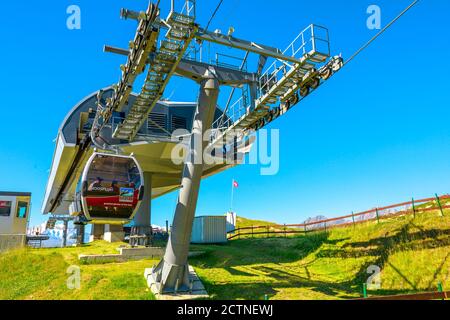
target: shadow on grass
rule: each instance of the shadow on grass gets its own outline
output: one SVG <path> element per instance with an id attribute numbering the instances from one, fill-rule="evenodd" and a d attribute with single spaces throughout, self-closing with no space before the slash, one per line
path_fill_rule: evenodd
<path id="1" fill-rule="evenodd" d="M 345 244 L 342 248 L 336 249 L 322 249 L 315 255 L 320 258 L 356 258 L 368 256 L 377 257 L 385 255 L 387 251 L 392 250 L 398 251 L 405 250 L 410 250 L 429 249 L 450 246 L 450 229 L 444 230 L 435 229 L 427 230 L 422 230 L 412 233 L 409 230 L 413 224 L 407 224 L 394 235 L 389 235 L 387 234 L 383 237 L 378 238 L 363 242 L 356 242 Z"/>
<path id="2" fill-rule="evenodd" d="M 329 240 L 329 233 L 323 232 L 303 236 L 287 238 L 246 239 L 240 240 L 234 240 L 225 245 L 204 247 L 205 254 L 201 257 L 197 258 L 191 258 L 190 261 L 196 265 L 206 268 L 212 268 L 217 267 L 231 269 L 236 266 L 240 266 L 269 263 L 287 263 L 297 261 L 302 259 L 316 251 L 324 244 L 334 244 L 347 239 L 333 240 Z M 193 248 L 199 248 L 198 246 Z"/>
<path id="3" fill-rule="evenodd" d="M 387 233 L 382 237 L 377 238 L 364 242 L 355 242 L 344 245 L 344 250 L 338 250 L 337 255 L 346 258 L 350 258 L 367 255 L 375 257 L 376 259 L 361 266 L 354 280 L 348 283 L 348 285 L 357 285 L 366 282 L 368 277 L 367 268 L 371 265 L 376 265 L 382 270 L 388 266 L 411 287 L 403 290 L 377 290 L 376 295 L 389 295 L 410 293 L 418 291 L 417 285 L 404 274 L 400 268 L 389 262 L 389 258 L 393 253 L 409 250 L 417 250 L 432 249 L 442 247 L 446 247 L 450 245 L 450 229 L 441 230 L 437 229 L 424 230 L 418 227 L 411 221 L 392 233 Z M 433 279 L 436 279 L 445 262 L 449 255 L 447 255 L 441 263 L 434 273 Z M 410 231 L 415 228 L 420 230 L 416 232 Z M 332 255 L 332 252 L 327 252 L 328 257 Z M 429 289 L 432 282 L 432 280 L 429 285 Z"/>
<path id="4" fill-rule="evenodd" d="M 325 245 L 335 246 L 348 239 L 329 240 L 329 233 L 318 233 L 300 237 L 273 239 L 259 239 L 255 241 L 251 239 L 232 241 L 229 245 L 223 246 L 217 251 L 212 247 L 204 258 L 192 261 L 197 265 L 206 268 L 222 268 L 228 271 L 231 276 L 238 276 L 257 277 L 259 272 L 276 281 L 242 281 L 213 283 L 205 281 L 206 288 L 216 299 L 263 299 L 265 294 L 273 297 L 278 291 L 290 288 L 305 288 L 312 292 L 311 296 L 347 299 L 360 297 L 362 293 L 362 284 L 366 282 L 368 277 L 367 268 L 371 265 L 377 265 L 383 270 L 387 265 L 395 272 L 408 284 L 407 288 L 396 290 L 378 290 L 373 294 L 380 295 L 391 295 L 412 293 L 418 291 L 417 286 L 403 273 L 401 269 L 389 262 L 390 255 L 396 252 L 407 250 L 421 250 L 430 248 L 445 247 L 450 245 L 450 229 L 441 230 L 437 229 L 425 230 L 418 227 L 411 221 L 396 230 L 387 233 L 383 236 L 366 241 L 346 243 L 336 249 L 321 248 Z M 370 261 L 362 264 L 356 272 L 356 276 L 347 281 L 315 280 L 309 273 L 308 266 L 315 261 L 294 267 L 306 269 L 306 275 L 301 276 L 287 267 L 276 268 L 278 264 L 300 261 L 314 252 L 316 259 L 325 258 L 341 258 L 348 259 L 368 256 L 373 257 Z M 446 261 L 450 256 L 450 252 L 434 273 L 433 280 L 437 278 Z M 236 266 L 257 265 L 251 267 L 251 271 L 237 270 Z M 262 264 L 276 264 L 271 266 Z"/>
<path id="5" fill-rule="evenodd" d="M 292 272 L 285 271 L 267 266 L 261 264 L 273 264 L 278 265 L 302 260 L 325 244 L 335 245 L 348 239 L 329 240 L 329 233 L 323 232 L 318 232 L 304 236 L 284 238 L 251 239 L 235 240 L 226 245 L 205 247 L 206 254 L 200 258 L 195 258 L 190 260 L 193 265 L 205 268 L 221 268 L 229 272 L 230 276 L 236 276 L 257 277 L 260 272 L 268 277 L 276 280 L 276 285 L 272 282 L 231 282 L 227 284 L 215 283 L 202 279 L 209 293 L 216 299 L 263 299 L 265 294 L 272 296 L 277 293 L 276 288 L 290 288 L 307 287 L 328 295 L 336 295 L 340 286 L 318 281 L 313 281 L 308 271 L 308 266 L 314 263 L 316 259 L 299 266 L 306 270 L 307 277 L 301 277 Z M 241 268 L 252 265 L 249 272 Z M 236 267 L 241 267 L 239 271 Z"/>

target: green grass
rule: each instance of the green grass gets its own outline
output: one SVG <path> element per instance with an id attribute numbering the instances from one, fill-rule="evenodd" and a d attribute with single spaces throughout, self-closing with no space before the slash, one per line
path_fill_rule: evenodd
<path id="1" fill-rule="evenodd" d="M 450 289 L 450 210 L 446 210 L 446 216 L 440 217 L 438 211 L 420 214 L 414 219 L 411 215 L 361 224 L 351 227 L 331 229 L 327 232 L 318 232 L 300 236 L 233 240 L 224 245 L 192 246 L 192 250 L 205 251 L 204 255 L 190 260 L 207 288 L 213 299 L 262 299 L 266 293 L 272 299 L 344 299 L 361 297 L 362 284 L 368 278 L 367 267 L 374 264 L 381 268 L 381 290 L 368 292 L 377 295 L 408 293 L 435 290 L 439 281 L 444 284 L 444 289 Z M 77 254 L 116 253 L 117 244 L 97 242 L 83 247 L 58 249 L 25 249 L 8 252 L 0 255 L 0 299 L 154 299 L 147 288 L 143 275 L 144 269 L 156 264 L 157 260 L 144 260 L 121 263 L 109 263 L 80 265 Z M 69 290 L 66 284 L 68 276 L 65 271 L 72 265 L 78 265 L 81 270 L 81 289 Z M 239 226 L 264 225 L 263 221 L 239 219 Z"/>
<path id="2" fill-rule="evenodd" d="M 85 300 L 110 299 L 122 299 L 131 300 L 154 299 L 153 295 L 148 291 L 143 274 L 144 269 L 152 265 L 155 261 L 145 260 L 120 263 L 98 264 L 81 264 L 78 260 L 78 254 L 104 254 L 117 253 L 118 244 L 112 244 L 101 241 L 80 247 L 49 249 L 22 249 L 9 252 L 0 255 L 0 299 L 81 299 Z M 80 266 L 81 282 L 80 289 L 68 290 L 67 281 L 70 274 L 65 273 L 71 265 Z"/>
<path id="3" fill-rule="evenodd" d="M 406 216 L 362 224 L 351 227 L 333 229 L 326 233 L 315 233 L 304 236 L 280 238 L 232 240 L 229 245 L 209 247 L 205 257 L 191 260 L 201 278 L 205 281 L 208 291 L 215 299 L 262 299 L 266 293 L 273 299 L 344 299 L 361 297 L 362 285 L 370 275 L 366 271 L 371 264 L 381 267 L 381 290 L 368 292 L 375 295 L 410 293 L 431 290 L 435 291 L 440 280 L 448 290 L 450 286 L 450 213 L 447 209 L 446 217 L 440 217 L 438 211 L 421 214 L 416 217 Z"/>
<path id="4" fill-rule="evenodd" d="M 241 217 L 237 217 L 236 226 L 236 228 L 241 228 L 263 226 L 273 226 L 277 224 L 275 223 L 259 220 L 253 220 Z"/>

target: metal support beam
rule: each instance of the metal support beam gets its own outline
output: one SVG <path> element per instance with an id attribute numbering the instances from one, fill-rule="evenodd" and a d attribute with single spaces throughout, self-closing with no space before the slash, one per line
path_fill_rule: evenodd
<path id="1" fill-rule="evenodd" d="M 128 56 L 130 52 L 129 50 L 120 48 L 107 45 L 104 45 L 104 47 L 103 51 L 106 52 L 113 53 L 121 55 Z"/>
<path id="2" fill-rule="evenodd" d="M 86 225 L 77 225 L 76 230 L 77 228 L 77 239 L 76 244 L 78 245 L 82 245 L 84 244 L 85 226 Z"/>
<path id="3" fill-rule="evenodd" d="M 188 255 L 193 223 L 204 165 L 203 164 L 203 150 L 208 145 L 208 141 L 203 141 L 204 132 L 212 127 L 219 91 L 219 82 L 215 77 L 213 73 L 208 72 L 201 83 L 199 102 L 197 108 L 194 119 L 191 139 L 190 144 L 190 156 L 184 166 L 181 186 L 169 240 L 164 257 L 158 265 L 153 269 L 149 279 L 152 285 L 152 290 L 156 289 L 156 292 L 163 293 L 168 293 L 187 292 L 191 290 L 191 286 L 189 276 Z"/>
<path id="4" fill-rule="evenodd" d="M 152 173 L 148 172 L 144 172 L 144 195 L 141 202 L 139 209 L 134 218 L 134 225 L 137 227 L 151 227 L 151 207 L 152 185 Z"/>
<path id="5" fill-rule="evenodd" d="M 63 241 L 62 246 L 65 247 L 67 246 L 68 227 L 68 220 L 64 220 L 64 226 L 63 237 Z"/>
<path id="6" fill-rule="evenodd" d="M 258 79 L 256 74 L 246 72 L 238 70 L 223 67 L 215 66 L 211 66 L 210 64 L 183 59 L 178 65 L 175 73 L 180 76 L 184 77 L 189 78 L 195 81 L 200 81 L 199 75 L 203 75 L 212 70 L 215 74 L 216 79 L 220 82 L 221 85 L 225 85 L 235 87 L 240 87 L 245 84 L 257 83 Z"/>
<path id="7" fill-rule="evenodd" d="M 301 63 L 300 59 L 290 56 L 284 55 L 280 49 L 279 49 L 245 40 L 239 39 L 229 36 L 211 32 L 200 29 L 197 33 L 195 37 L 198 39 L 214 43 L 221 45 L 255 53 L 263 56 L 270 57 L 284 61 L 288 61 L 292 63 Z"/>
<path id="8" fill-rule="evenodd" d="M 217 44 L 258 54 L 262 56 L 259 65 L 265 66 L 264 65 L 268 57 L 270 57 L 284 61 L 288 61 L 292 63 L 298 63 L 301 61 L 294 57 L 283 54 L 282 50 L 277 48 L 257 43 L 247 40 L 237 38 L 230 36 L 208 31 L 200 28 L 195 34 L 195 38 L 202 41 L 206 41 Z M 122 13 L 123 18 L 139 19 L 138 13 L 129 10 Z M 163 20 L 156 20 L 155 25 L 164 28 L 168 27 L 167 23 Z"/>
<path id="9" fill-rule="evenodd" d="M 144 195 L 141 202 L 139 209 L 134 218 L 134 226 L 131 233 L 130 238 L 130 245 L 140 245 L 147 246 L 151 244 L 152 238 L 151 213 L 152 186 L 152 173 L 148 172 L 144 172 Z M 131 238 L 136 236 L 139 238 Z"/>
<path id="10" fill-rule="evenodd" d="M 258 79 L 257 74 L 242 71 L 223 67 L 214 66 L 214 71 L 218 80 L 220 81 L 221 85 L 228 85 L 230 86 L 239 87 L 245 84 L 257 83 Z M 192 79 L 197 82 L 201 80 L 203 75 L 211 68 L 210 64 L 195 61 L 182 58 L 175 71 L 175 74 L 181 76 Z M 112 53 L 127 56 L 130 50 L 104 45 L 104 52 Z"/>
<path id="11" fill-rule="evenodd" d="M 225 106 L 223 113 L 226 114 L 231 103 L 233 98 L 234 94 L 236 88 L 232 88 L 231 92 L 230 93 L 229 97 Z M 249 52 L 246 52 L 246 53 L 243 59 L 240 67 L 239 68 L 239 69 L 241 72 L 244 68 L 247 62 L 249 56 Z"/>
<path id="12" fill-rule="evenodd" d="M 146 17 L 146 16 L 145 12 L 139 12 L 122 8 L 124 9 L 121 9 L 120 15 L 124 20 L 130 19 L 139 21 L 145 19 Z"/>
<path id="13" fill-rule="evenodd" d="M 260 75 L 261 75 L 264 68 L 267 62 L 268 58 L 267 56 L 261 55 L 260 56 L 258 61 L 257 70 L 257 74 Z"/>

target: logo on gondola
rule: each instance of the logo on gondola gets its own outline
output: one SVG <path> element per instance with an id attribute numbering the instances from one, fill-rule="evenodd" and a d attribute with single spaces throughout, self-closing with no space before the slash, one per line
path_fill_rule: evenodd
<path id="1" fill-rule="evenodd" d="M 95 186 L 89 189 L 92 191 L 101 192 L 106 192 L 110 193 L 114 192 L 114 189 L 111 187 Z"/>
<path id="2" fill-rule="evenodd" d="M 119 201 L 122 202 L 133 202 L 134 196 L 134 188 L 128 188 L 122 187 L 121 189 L 120 187 L 120 192 Z"/>

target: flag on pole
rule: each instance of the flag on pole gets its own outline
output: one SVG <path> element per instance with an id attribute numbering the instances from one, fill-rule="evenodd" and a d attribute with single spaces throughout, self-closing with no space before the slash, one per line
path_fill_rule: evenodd
<path id="1" fill-rule="evenodd" d="M 230 212 L 234 212 L 233 209 L 233 203 L 234 193 L 234 189 L 239 187 L 239 186 L 238 182 L 233 179 L 232 182 L 231 195 L 231 199 Z"/>

